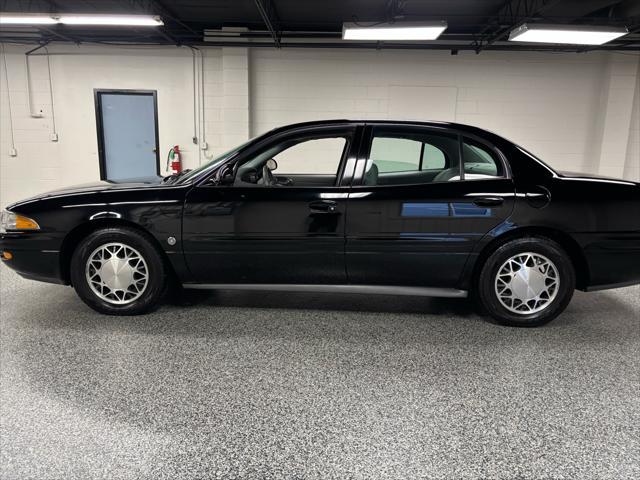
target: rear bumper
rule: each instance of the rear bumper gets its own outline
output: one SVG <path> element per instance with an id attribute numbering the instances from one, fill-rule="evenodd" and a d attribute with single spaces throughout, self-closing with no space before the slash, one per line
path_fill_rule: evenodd
<path id="1" fill-rule="evenodd" d="M 592 291 L 623 287 L 640 283 L 640 232 L 615 232 L 600 234 L 574 234 L 575 238 L 582 247 L 587 264 L 589 275 L 588 281 L 583 290 Z"/>
<path id="2" fill-rule="evenodd" d="M 9 260 L 2 259 L 2 264 L 14 270 L 23 277 L 34 280 L 53 283 L 62 284 L 67 283 L 62 279 L 61 269 L 60 254 L 58 250 L 50 250 L 42 248 L 42 239 L 38 238 L 37 234 L 11 234 L 0 235 L 0 252 L 9 252 L 12 258 Z"/>

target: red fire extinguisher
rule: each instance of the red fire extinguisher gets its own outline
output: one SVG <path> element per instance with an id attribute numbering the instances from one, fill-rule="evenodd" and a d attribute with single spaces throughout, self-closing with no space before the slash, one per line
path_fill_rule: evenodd
<path id="1" fill-rule="evenodd" d="M 167 159 L 167 171 L 171 171 L 171 174 L 176 174 L 182 172 L 181 157 L 181 153 L 178 145 L 176 145 L 170 149 Z"/>

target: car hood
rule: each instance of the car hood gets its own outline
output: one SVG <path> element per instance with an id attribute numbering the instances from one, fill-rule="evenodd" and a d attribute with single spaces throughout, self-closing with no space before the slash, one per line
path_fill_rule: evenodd
<path id="1" fill-rule="evenodd" d="M 80 184 L 62 188 L 36 195 L 9 205 L 7 209 L 26 203 L 43 199 L 60 196 L 64 196 L 92 192 L 119 190 L 151 188 L 156 188 L 162 185 L 162 177 L 145 177 L 143 178 L 135 178 L 123 180 L 117 182 L 109 181 L 102 181 Z"/>

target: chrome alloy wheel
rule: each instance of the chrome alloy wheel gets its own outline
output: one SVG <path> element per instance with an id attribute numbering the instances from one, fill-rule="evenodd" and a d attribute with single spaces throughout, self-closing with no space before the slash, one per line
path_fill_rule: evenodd
<path id="1" fill-rule="evenodd" d="M 560 278 L 556 267 L 553 262 L 543 255 L 531 252 L 525 252 L 513 256 L 506 260 L 499 269 L 495 279 L 495 292 L 501 304 L 509 311 L 518 314 L 532 314 L 544 310 L 555 298 L 559 290 Z"/>
<path id="2" fill-rule="evenodd" d="M 143 294 L 149 282 L 149 275 L 147 265 L 141 254 L 133 248 L 121 243 L 107 243 L 94 250 L 87 260 L 85 272 L 87 282 L 94 293 L 103 300 L 112 304 L 123 305 L 133 302 Z"/>

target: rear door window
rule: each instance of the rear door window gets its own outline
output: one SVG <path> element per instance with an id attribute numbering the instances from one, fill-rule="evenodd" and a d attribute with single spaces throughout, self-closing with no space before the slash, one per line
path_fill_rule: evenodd
<path id="1" fill-rule="evenodd" d="M 460 180 L 458 136 L 437 131 L 414 129 L 405 129 L 399 128 L 374 128 L 364 181 L 367 185 L 388 185 L 419 184 Z"/>

